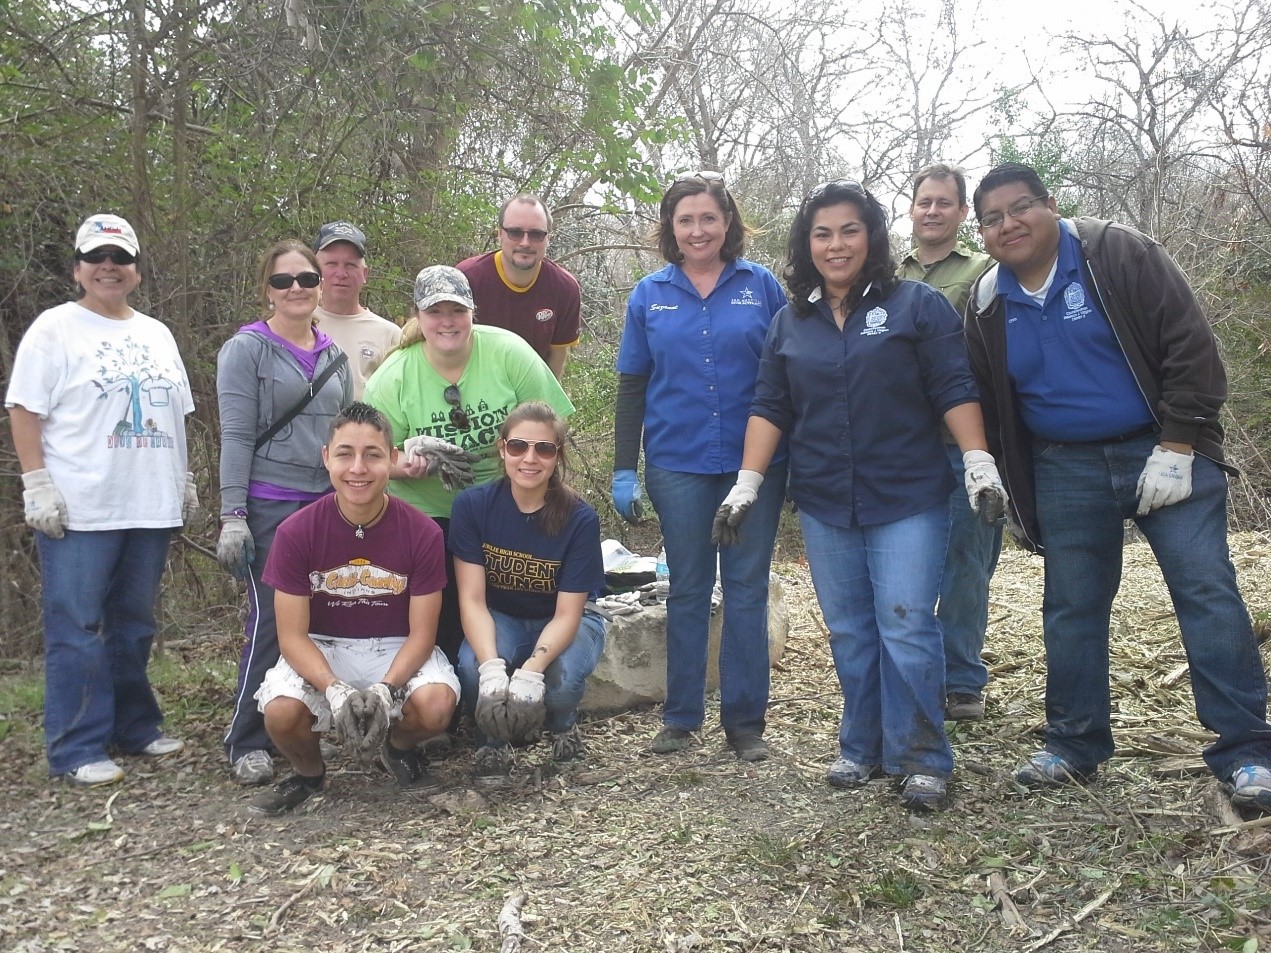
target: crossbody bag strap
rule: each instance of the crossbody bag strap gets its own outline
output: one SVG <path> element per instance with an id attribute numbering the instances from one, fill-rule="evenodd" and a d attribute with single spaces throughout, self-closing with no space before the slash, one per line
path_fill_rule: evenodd
<path id="1" fill-rule="evenodd" d="M 262 434 L 256 440 L 255 449 L 258 450 L 271 440 L 299 414 L 304 410 L 326 383 L 347 361 L 347 353 L 341 352 L 323 371 L 318 377 L 311 381 L 308 390 L 290 409 Z"/>

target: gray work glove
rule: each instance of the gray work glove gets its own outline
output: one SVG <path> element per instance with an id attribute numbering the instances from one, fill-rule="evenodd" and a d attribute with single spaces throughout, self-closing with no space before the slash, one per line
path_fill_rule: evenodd
<path id="1" fill-rule="evenodd" d="M 24 489 L 24 518 L 28 526 L 50 537 L 58 539 L 63 537 L 68 517 L 67 508 L 64 498 L 53 482 L 49 470 L 42 468 L 22 473 Z"/>
<path id="2" fill-rule="evenodd" d="M 505 740 L 507 692 L 509 681 L 506 663 L 503 659 L 497 657 L 487 660 L 478 667 L 479 679 L 478 695 L 475 707 L 475 719 L 479 729 L 486 735 L 497 740 Z"/>
<path id="3" fill-rule="evenodd" d="M 197 517 L 200 507 L 195 479 L 193 473 L 187 472 L 185 476 L 181 514 L 183 523 L 189 524 Z"/>
<path id="4" fill-rule="evenodd" d="M 331 709 L 333 729 L 342 742 L 354 746 L 360 746 L 366 734 L 364 697 L 358 690 L 344 681 L 336 680 L 330 684 L 324 692 Z"/>
<path id="5" fill-rule="evenodd" d="M 970 450 L 963 453 L 966 489 L 971 508 L 983 522 L 991 526 L 996 524 L 1005 514 L 1008 498 L 993 457 L 984 450 Z"/>
<path id="6" fill-rule="evenodd" d="M 717 511 L 712 525 L 711 540 L 715 546 L 733 546 L 740 541 L 740 525 L 757 499 L 758 492 L 764 480 L 764 475 L 753 470 L 739 470 L 736 482 Z"/>
<path id="7" fill-rule="evenodd" d="M 401 718 L 401 707 L 393 702 L 390 686 L 382 681 L 370 686 L 361 693 L 364 723 L 364 734 L 359 747 L 359 753 L 363 760 L 368 760 L 379 754 L 393 724 Z"/>
<path id="8" fill-rule="evenodd" d="M 254 561 L 255 550 L 253 537 L 245 519 L 240 517 L 227 517 L 222 519 L 222 524 L 217 546 L 217 559 L 221 566 L 237 579 L 244 580 L 248 577 L 250 564 Z"/>
<path id="9" fill-rule="evenodd" d="M 537 736 L 543 725 L 546 713 L 544 704 L 545 678 L 542 673 L 519 668 L 511 676 L 507 691 L 506 719 L 507 731 L 505 740 L 515 743 L 521 743 L 532 740 Z"/>
<path id="10" fill-rule="evenodd" d="M 481 457 L 451 443 L 425 434 L 406 439 L 403 449 L 406 458 L 405 467 L 412 463 L 414 458 L 421 458 L 426 466 L 426 475 L 437 476 L 447 490 L 455 490 L 472 485 L 475 478 L 473 466 Z"/>
<path id="11" fill-rule="evenodd" d="M 1187 499 L 1192 493 L 1192 472 L 1193 455 L 1179 453 L 1157 445 L 1149 457 L 1137 483 L 1139 503 L 1136 513 L 1140 516 Z"/>

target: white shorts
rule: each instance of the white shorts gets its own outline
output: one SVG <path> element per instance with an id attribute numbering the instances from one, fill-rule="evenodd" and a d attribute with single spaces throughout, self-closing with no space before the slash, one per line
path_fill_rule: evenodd
<path id="1" fill-rule="evenodd" d="M 401 647 L 406 641 L 404 637 L 350 639 L 311 635 L 311 639 L 323 654 L 336 677 L 360 690 L 382 680 Z M 315 718 L 314 732 L 328 732 L 332 726 L 331 710 L 325 695 L 304 680 L 283 657 L 269 670 L 254 697 L 261 713 L 274 698 L 287 697 L 302 701 Z M 438 684 L 450 687 L 458 701 L 461 692 L 460 684 L 451 664 L 441 649 L 435 647 L 432 655 L 406 684 L 407 697 L 422 686 Z"/>

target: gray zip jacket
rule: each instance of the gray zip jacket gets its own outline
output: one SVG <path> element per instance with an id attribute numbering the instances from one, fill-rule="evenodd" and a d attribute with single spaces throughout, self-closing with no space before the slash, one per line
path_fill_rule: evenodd
<path id="1" fill-rule="evenodd" d="M 255 450 L 256 439 L 308 392 L 311 382 L 294 356 L 278 343 L 253 330 L 242 329 L 225 342 L 217 358 L 217 386 L 221 431 L 220 479 L 222 515 L 247 507 L 248 481 L 259 481 L 311 493 L 323 493 L 331 487 L 321 454 L 334 416 L 351 402 L 351 384 L 347 362 L 323 386 L 306 407 L 259 450 Z M 321 352 L 314 374 L 315 379 L 342 352 L 332 343 Z"/>

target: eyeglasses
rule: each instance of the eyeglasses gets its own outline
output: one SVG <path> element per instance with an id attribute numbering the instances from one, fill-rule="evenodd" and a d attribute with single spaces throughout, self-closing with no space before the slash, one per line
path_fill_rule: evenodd
<path id="1" fill-rule="evenodd" d="M 531 242 L 536 243 L 544 241 L 548 236 L 549 232 L 541 229 L 525 229 L 517 227 L 513 227 L 501 226 L 503 231 L 511 238 L 515 241 L 521 241 L 528 237 Z"/>
<path id="2" fill-rule="evenodd" d="M 311 289 L 317 287 L 322 279 L 318 272 L 303 272 L 296 275 L 292 275 L 284 273 L 277 273 L 270 276 L 268 280 L 269 286 L 276 290 L 289 290 L 294 283 L 298 283 L 302 289 Z"/>
<path id="3" fill-rule="evenodd" d="M 446 387 L 443 393 L 443 398 L 451 407 L 449 414 L 449 421 L 456 428 L 464 431 L 471 429 L 471 420 L 462 408 L 460 392 L 457 385 L 452 384 Z"/>
<path id="4" fill-rule="evenodd" d="M 507 438 L 503 440 L 504 448 L 509 456 L 520 457 L 526 454 L 532 445 L 537 455 L 544 459 L 551 459 L 556 457 L 560 448 L 558 444 L 548 441 L 530 441 L 519 438 Z"/>
<path id="5" fill-rule="evenodd" d="M 102 247 L 85 252 L 75 254 L 78 260 L 91 264 L 101 264 L 108 259 L 117 266 L 125 266 L 133 264 L 137 261 L 137 256 L 121 249 Z"/>
<path id="6" fill-rule="evenodd" d="M 979 218 L 979 225 L 982 230 L 991 230 L 999 227 L 1007 216 L 1016 220 L 1020 219 L 1038 203 L 1047 201 L 1050 197 L 1045 195 L 1021 199 L 1010 206 L 1003 212 L 990 212 Z"/>

